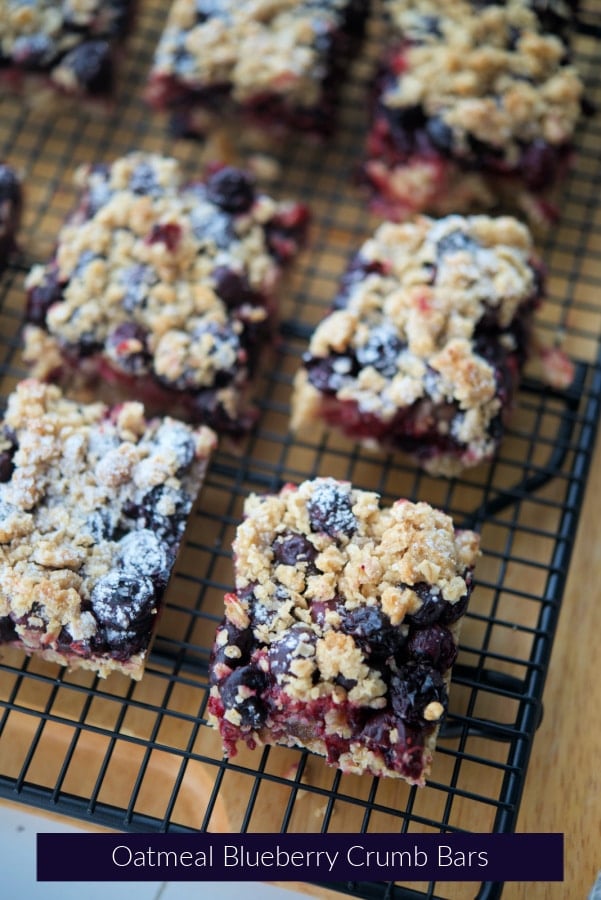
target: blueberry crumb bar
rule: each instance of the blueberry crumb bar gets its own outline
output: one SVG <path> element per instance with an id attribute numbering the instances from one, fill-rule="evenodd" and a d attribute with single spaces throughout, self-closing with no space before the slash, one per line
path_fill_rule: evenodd
<path id="1" fill-rule="evenodd" d="M 532 224 L 545 224 L 556 215 L 555 196 L 572 157 L 574 133 L 583 105 L 583 83 L 571 62 L 567 37 L 572 13 L 564 4 L 529 0 L 486 3 L 475 0 L 416 0 L 385 0 L 393 31 L 398 35 L 379 76 L 363 175 L 373 191 L 374 208 L 386 218 L 401 219 L 417 211 L 440 215 L 452 212 L 473 212 L 500 209 L 525 215 Z"/>
<path id="2" fill-rule="evenodd" d="M 166 412 L 237 437 L 252 424 L 253 417 L 248 404 L 249 385 L 261 348 L 272 331 L 276 287 L 283 265 L 295 254 L 304 238 L 308 211 L 299 203 L 275 200 L 260 191 L 247 173 L 227 165 L 216 169 L 204 180 L 186 184 L 176 159 L 136 151 L 109 164 L 84 167 L 77 174 L 82 193 L 79 206 L 61 230 L 55 254 L 48 264 L 35 266 L 26 280 L 28 299 L 25 356 L 35 377 L 109 386 L 127 398 L 142 400 L 149 411 Z"/>
<path id="3" fill-rule="evenodd" d="M 543 273 L 534 253 L 529 229 L 512 217 L 462 216 L 453 215 L 437 220 L 422 216 L 411 223 L 382 223 L 350 263 L 330 313 L 316 326 L 294 382 L 291 429 L 301 431 L 318 423 L 334 427 L 370 448 L 402 450 L 433 475 L 452 475 L 491 458 L 497 450 L 523 365 L 528 355 L 533 312 L 543 297 Z"/>
<path id="4" fill-rule="evenodd" d="M 211 693 L 209 703 L 210 721 L 220 729 L 226 755 L 235 755 L 239 740 L 251 747 L 264 743 L 303 747 L 323 756 L 344 772 L 401 778 L 422 786 L 429 771 L 440 724 L 447 710 L 450 673 L 456 656 L 459 627 L 472 590 L 472 573 L 479 551 L 479 539 L 475 532 L 456 530 L 449 516 L 423 502 L 400 501 L 382 508 L 379 495 L 331 478 L 315 478 L 296 486 L 288 483 L 277 495 L 250 495 L 233 546 L 235 562 L 235 591 L 225 596 L 225 617 L 217 631 L 210 663 Z"/>
<path id="5" fill-rule="evenodd" d="M 22 187 L 18 176 L 12 167 L 0 162 L 0 272 L 4 269 L 17 244 L 17 234 L 20 222 L 22 207 Z"/>
<path id="6" fill-rule="evenodd" d="M 48 0 L 0 0 L 0 84 L 5 91 L 23 94 L 42 105 L 47 102 L 48 89 L 55 95 L 97 100 L 110 98 L 114 91 L 117 60 L 120 45 L 130 29 L 134 6 L 133 0 L 65 0 L 59 3 Z"/>
<path id="7" fill-rule="evenodd" d="M 186 136 L 203 135 L 225 111 L 230 115 L 242 114 L 246 119 L 280 132 L 282 128 L 317 135 L 329 134 L 334 122 L 340 82 L 363 32 L 370 0 L 255 0 L 243 3 L 231 0 L 175 0 L 158 46 L 149 79 L 147 98 L 156 109 L 170 111 L 173 129 Z"/>
<path id="8" fill-rule="evenodd" d="M 76 669 L 88 669 L 103 677 L 115 671 L 140 680 L 160 612 L 163 594 L 216 437 L 206 426 L 194 428 L 169 417 L 147 421 L 142 405 L 134 401 L 110 408 L 101 403 L 81 404 L 65 398 L 58 387 L 29 379 L 20 382 L 9 398 L 5 416 L 0 425 L 0 644 L 12 645 L 46 660 Z"/>

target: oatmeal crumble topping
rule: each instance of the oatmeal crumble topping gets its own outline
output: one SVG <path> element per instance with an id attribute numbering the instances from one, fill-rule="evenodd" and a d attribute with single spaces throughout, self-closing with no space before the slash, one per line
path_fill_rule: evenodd
<path id="1" fill-rule="evenodd" d="M 392 108 L 420 106 L 428 118 L 435 117 L 452 130 L 454 154 L 471 154 L 470 139 L 474 138 L 498 149 L 510 166 L 519 161 L 523 145 L 540 138 L 555 146 L 570 140 L 581 112 L 582 82 L 574 68 L 566 63 L 567 49 L 560 37 L 544 31 L 537 15 L 524 0 L 511 0 L 503 4 L 478 5 L 477 10 L 469 0 L 421 0 L 417 3 L 406 0 L 387 0 L 387 8 L 394 24 L 406 41 L 405 69 L 383 94 L 382 103 Z"/>
<path id="2" fill-rule="evenodd" d="M 436 416 L 436 406 L 445 412 L 435 422 L 439 433 L 461 445 L 462 464 L 474 464 L 489 456 L 497 441 L 491 430 L 504 405 L 500 395 L 499 362 L 503 355 L 522 354 L 525 333 L 515 326 L 521 316 L 525 324 L 540 296 L 540 273 L 534 264 L 532 239 L 527 228 L 512 217 L 452 216 L 437 220 L 422 217 L 405 224 L 383 223 L 363 246 L 349 268 L 332 312 L 316 327 L 295 384 L 292 427 L 298 429 L 321 415 L 323 402 L 353 403 L 360 413 L 394 429 L 400 412 L 411 408 L 421 422 Z M 415 429 L 427 443 L 427 426 L 418 424 Z"/>
<path id="3" fill-rule="evenodd" d="M 30 379 L 20 383 L 9 399 L 5 417 L 0 426 L 0 639 L 59 663 L 92 669 L 103 675 L 116 668 L 139 679 L 164 588 L 209 456 L 215 445 L 215 436 L 206 426 L 194 429 L 172 418 L 146 421 L 142 404 L 132 402 L 111 409 L 101 403 L 79 404 L 63 397 L 59 388 Z"/>
<path id="4" fill-rule="evenodd" d="M 40 99 L 39 107 L 47 105 L 48 98 L 45 88 L 48 82 L 62 94 L 83 95 L 89 98 L 110 94 L 113 88 L 117 44 L 126 36 L 134 3 L 129 0 L 69 0 L 59 3 L 48 0 L 0 0 L 0 78 L 4 69 L 9 75 L 5 82 L 9 90 L 31 87 L 32 99 Z"/>
<path id="5" fill-rule="evenodd" d="M 294 0 L 255 0 L 243 3 L 225 0 L 217 4 L 199 4 L 194 0 L 175 0 L 170 12 L 165 30 L 157 47 L 152 75 L 156 78 L 174 74 L 180 83 L 193 87 L 228 84 L 234 101 L 242 102 L 267 92 L 272 92 L 286 97 L 289 102 L 310 107 L 320 99 L 330 45 L 327 37 L 342 24 L 344 14 L 349 4 L 348 0 L 328 0 L 319 4 Z"/>
<path id="6" fill-rule="evenodd" d="M 76 177 L 83 196 L 78 208 L 61 230 L 55 257 L 47 266 L 35 266 L 27 278 L 30 325 L 26 332 L 26 359 L 36 362 L 32 373 L 40 378 L 53 374 L 57 356 L 82 359 L 89 367 L 91 359 L 100 359 L 110 370 L 136 381 L 145 378 L 171 391 L 196 393 L 211 390 L 218 404 L 234 418 L 240 395 L 254 364 L 259 340 L 269 329 L 270 301 L 284 260 L 294 253 L 302 233 L 305 213 L 298 204 L 278 202 L 256 190 L 252 179 L 241 171 L 224 167 L 205 181 L 186 185 L 177 161 L 171 158 L 134 152 L 110 164 L 82 167 Z M 40 358 L 37 351 L 41 344 L 51 351 Z"/>
<path id="7" fill-rule="evenodd" d="M 409 778 L 421 783 L 423 767 L 429 762 L 430 740 L 446 709 L 446 683 L 454 656 L 458 629 L 471 589 L 471 573 L 480 549 L 476 533 L 456 530 L 449 516 L 423 502 L 399 501 L 383 509 L 379 495 L 330 478 L 317 478 L 298 485 L 286 485 L 278 495 L 250 495 L 233 544 L 236 592 L 226 595 L 225 619 L 217 632 L 211 663 L 212 716 L 236 726 L 235 734 L 221 728 L 227 750 L 234 752 L 235 740 L 299 743 L 333 759 L 334 752 L 328 741 L 335 736 L 346 739 L 341 767 L 346 771 L 366 770 L 394 775 L 366 737 L 355 733 L 358 716 L 386 716 L 387 740 L 402 743 L 411 723 L 393 712 L 398 706 L 396 691 L 404 692 L 395 679 L 432 679 L 439 687 L 431 694 L 426 690 L 414 737 L 420 764 Z M 314 716 L 313 739 L 309 739 L 301 722 Z M 444 650 L 429 656 L 432 639 Z M 425 665 L 433 664 L 436 674 L 426 675 Z M 408 775 L 400 762 L 395 774 Z"/>

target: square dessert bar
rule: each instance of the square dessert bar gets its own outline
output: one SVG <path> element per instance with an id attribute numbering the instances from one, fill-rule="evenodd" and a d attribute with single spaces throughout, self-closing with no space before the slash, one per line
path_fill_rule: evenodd
<path id="1" fill-rule="evenodd" d="M 83 405 L 64 398 L 59 388 L 30 379 L 20 383 L 10 396 L 4 420 L 0 424 L 0 644 L 9 644 L 54 663 L 93 671 L 103 677 L 114 671 L 139 679 L 143 672 L 166 585 L 215 440 L 214 434 L 204 426 L 195 429 L 169 417 L 147 421 L 142 405 L 134 402 L 110 408 L 100 403 Z"/>
<path id="2" fill-rule="evenodd" d="M 156 52 L 147 92 L 147 99 L 155 108 L 171 112 L 173 129 L 188 136 L 202 135 L 223 117 L 224 110 L 276 130 L 286 129 L 324 135 L 332 130 L 340 84 L 363 32 L 370 0 L 257 0 L 242 3 L 237 0 L 174 0 Z"/>
<path id="3" fill-rule="evenodd" d="M 110 97 L 114 89 L 115 71 L 119 46 L 129 30 L 135 0 L 68 0 L 58 3 L 53 0 L 0 0 L 0 83 L 5 91 L 31 94 L 31 100 L 46 103 L 48 98 L 48 88 L 59 95 L 98 99 Z"/>
<path id="4" fill-rule="evenodd" d="M 455 530 L 450 517 L 422 502 L 416 504 L 402 500 L 382 509 L 379 495 L 330 478 L 317 478 L 298 485 L 286 485 L 279 494 L 248 497 L 234 544 L 236 590 L 225 597 L 225 618 L 218 629 L 210 664 L 210 721 L 220 728 L 226 754 L 234 756 L 238 740 L 252 748 L 262 743 L 304 747 L 323 756 L 344 772 L 402 778 L 421 786 L 428 774 L 440 724 L 447 710 L 449 677 L 456 656 L 459 627 L 472 589 L 472 571 L 478 554 L 479 538 L 474 532 Z"/>
<path id="5" fill-rule="evenodd" d="M 21 218 L 22 204 L 22 190 L 19 178 L 9 165 L 0 163 L 0 271 L 4 270 L 10 255 L 16 247 L 16 237 Z"/>
<path id="6" fill-rule="evenodd" d="M 543 280 L 528 228 L 511 217 L 453 216 L 435 220 L 422 216 L 412 223 L 383 223 L 350 263 L 330 313 L 317 325 L 294 382 L 291 427 L 296 431 L 321 422 L 374 449 L 403 450 L 431 474 L 451 475 L 491 458 L 498 447 L 520 373 L 528 353 L 532 314 L 542 298 Z"/>
<path id="7" fill-rule="evenodd" d="M 35 266 L 27 280 L 28 299 L 25 358 L 34 364 L 31 374 L 39 378 L 72 379 L 120 390 L 125 398 L 142 400 L 149 410 L 177 415 L 187 420 L 207 424 L 226 434 L 238 435 L 251 425 L 252 417 L 244 407 L 250 379 L 262 344 L 270 333 L 274 291 L 283 264 L 295 254 L 305 234 L 307 210 L 297 202 L 277 202 L 257 189 L 249 174 L 231 167 L 221 167 L 205 180 L 184 184 L 178 161 L 154 154 L 132 153 L 108 165 L 93 165 L 78 172 L 82 192 L 80 204 L 60 232 L 55 253 L 49 264 Z"/>
<path id="8" fill-rule="evenodd" d="M 574 131 L 582 109 L 583 85 L 571 62 L 565 37 L 569 18 L 561 15 L 561 4 L 513 0 L 503 3 L 484 3 L 479 0 L 442 0 L 435 4 L 427 0 L 386 0 L 386 8 L 398 37 L 379 76 L 363 175 L 373 190 L 374 209 L 389 219 L 399 220 L 419 211 L 439 215 L 500 209 L 525 215 L 533 223 L 546 223 L 556 215 L 554 196 L 572 156 Z"/>

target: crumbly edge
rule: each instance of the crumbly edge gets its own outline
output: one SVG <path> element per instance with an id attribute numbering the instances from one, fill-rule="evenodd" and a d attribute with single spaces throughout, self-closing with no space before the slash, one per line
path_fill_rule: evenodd
<path id="1" fill-rule="evenodd" d="M 428 582 L 451 604 L 470 592 L 464 576 L 473 568 L 479 553 L 479 536 L 471 531 L 456 531 L 449 516 L 423 502 L 398 501 L 392 507 L 381 509 L 378 494 L 355 489 L 328 477 L 285 487 L 278 495 L 250 496 L 245 503 L 243 522 L 239 526 L 233 546 L 237 591 L 253 585 L 253 607 L 238 594 L 226 597 L 226 620 L 239 629 L 249 628 L 252 618 L 259 623 L 253 627 L 255 653 L 285 637 L 291 627 L 302 623 L 316 634 L 314 660 L 307 644 L 292 664 L 292 675 L 279 673 L 276 677 L 282 691 L 301 705 L 330 695 L 336 704 L 347 698 L 350 702 L 376 710 L 386 706 L 386 689 L 377 670 L 372 670 L 351 637 L 338 630 L 341 622 L 335 609 L 326 613 L 323 627 L 311 620 L 307 600 L 327 600 L 335 596 L 343 597 L 346 610 L 372 604 L 381 606 L 393 626 L 402 628 L 406 614 L 416 611 L 422 603 L 413 590 L 398 585 Z M 354 519 L 358 529 L 349 537 L 338 533 L 335 537 L 310 529 L 308 506 L 323 489 L 341 491 L 351 503 L 342 520 L 346 525 Z M 306 562 L 291 566 L 273 564 L 271 547 L 278 535 L 290 533 L 305 535 L 319 553 L 315 561 L 319 574 L 307 574 Z M 339 765 L 346 771 L 401 775 L 389 772 L 379 755 L 357 745 Z M 439 726 L 435 716 L 424 731 L 423 770 L 428 772 Z M 268 725 L 255 731 L 244 729 L 239 736 L 255 741 L 283 743 L 287 740 L 274 736 Z M 287 745 L 304 746 L 326 756 L 325 744 L 318 739 L 307 741 L 290 733 Z M 332 680 L 339 675 L 357 682 L 348 693 Z M 226 710 L 224 718 L 237 728 L 241 724 L 236 710 Z M 285 585 L 291 600 L 282 601 L 278 596 L 278 584 Z M 449 628 L 457 644 L 460 619 Z M 314 683 L 315 658 L 320 666 L 321 681 Z M 344 723 L 334 719 L 329 725 L 335 734 Z M 220 695 L 219 686 L 214 684 L 210 695 L 217 699 Z M 257 616 L 258 607 L 272 615 L 265 623 L 265 615 Z M 443 676 L 447 687 L 451 676 L 448 670 Z M 232 657 L 238 654 L 237 646 L 231 646 Z M 210 715 L 211 724 L 218 725 L 216 718 Z"/>
<path id="2" fill-rule="evenodd" d="M 486 430 L 500 409 L 493 366 L 473 350 L 473 338 L 477 324 L 490 308 L 496 315 L 500 330 L 508 329 L 520 310 L 534 299 L 533 240 L 528 229 L 513 217 L 461 216 L 453 215 L 437 220 L 422 216 L 409 223 L 383 223 L 359 251 L 359 260 L 380 265 L 382 272 L 371 272 L 353 283 L 346 297 L 344 308 L 333 311 L 316 328 L 309 342 L 309 355 L 319 359 L 367 347 L 375 329 L 394 335 L 404 348 L 396 356 L 396 372 L 388 378 L 371 365 L 363 365 L 356 376 L 349 374 L 341 363 L 335 400 L 355 402 L 361 411 L 377 416 L 383 423 L 392 420 L 398 411 L 429 397 L 424 384 L 430 369 L 440 377 L 433 400 L 456 403 L 463 415 L 455 439 L 468 447 L 464 461 L 485 459 L 494 449 Z M 303 369 L 296 376 L 292 404 L 291 429 L 302 429 L 319 418 L 326 400 L 310 383 Z M 437 248 L 458 234 L 467 236 L 467 245 L 440 255 Z M 509 331 L 499 337 L 509 352 L 515 348 Z"/>
<path id="3" fill-rule="evenodd" d="M 395 27 L 408 43 L 404 51 L 405 69 L 383 93 L 380 101 L 389 108 L 421 106 L 428 117 L 438 116 L 453 131 L 453 153 L 460 156 L 469 152 L 469 136 L 501 149 L 507 164 L 513 167 L 519 163 L 522 145 L 540 138 L 555 146 L 569 144 L 581 113 L 583 83 L 575 69 L 564 62 L 566 47 L 557 35 L 542 33 L 537 15 L 521 0 L 510 0 L 504 5 L 488 6 L 475 11 L 469 2 L 446 0 L 435 4 L 427 0 L 414 3 L 407 0 L 388 0 L 387 8 Z M 438 34 L 423 28 L 424 17 L 437 20 Z M 516 31 L 519 35 L 515 49 L 507 41 Z"/>
<path id="4" fill-rule="evenodd" d="M 10 395 L 4 425 L 17 436 L 18 448 L 13 458 L 15 468 L 9 481 L 0 485 L 0 540 L 2 583 L 0 613 L 26 621 L 21 627 L 24 649 L 30 652 L 54 653 L 54 660 L 106 672 L 112 669 L 139 671 L 139 663 L 113 661 L 101 653 L 85 661 L 51 646 L 65 625 L 75 641 L 93 637 L 98 627 L 92 614 L 82 609 L 82 600 L 88 600 L 95 585 L 110 572 L 120 545 L 110 538 L 102 538 L 91 531 L 90 518 L 102 510 L 118 519 L 126 502 L 134 501 L 159 484 L 179 493 L 191 506 L 201 485 L 208 459 L 217 442 L 214 433 L 206 427 L 194 429 L 167 417 L 147 423 L 141 403 L 124 403 L 116 412 L 114 423 L 107 420 L 110 410 L 103 404 L 79 404 L 64 398 L 58 387 L 27 379 Z M 182 473 L 177 444 L 190 439 L 194 456 Z M 168 496 L 160 510 L 165 517 L 175 513 Z M 177 547 L 173 545 L 163 561 L 170 571 Z M 0 451 L 10 444 L 10 438 L 0 434 Z M 152 442 L 163 426 L 166 442 Z M 44 609 L 45 620 L 35 614 L 36 603 Z M 159 609 L 161 597 L 157 596 L 154 611 Z M 129 534 L 141 530 L 133 525 Z M 31 642 L 30 628 L 37 639 Z"/>
<path id="5" fill-rule="evenodd" d="M 465 214 L 492 211 L 500 206 L 505 212 L 523 218 L 537 234 L 545 234 L 557 213 L 558 182 L 533 190 L 527 186 L 518 169 L 511 175 L 498 176 L 492 171 L 467 170 L 441 154 L 437 157 L 432 154 L 427 157 L 413 156 L 400 164 L 373 156 L 366 160 L 363 167 L 363 175 L 372 191 L 371 206 L 380 217 L 387 220 L 402 221 L 421 213 L 442 217 L 451 214 Z"/>
<path id="6" fill-rule="evenodd" d="M 291 210 L 291 202 L 277 202 L 258 191 L 250 211 L 229 217 L 193 188 L 184 188 L 179 164 L 172 158 L 135 152 L 113 162 L 106 174 L 91 167 L 81 168 L 75 177 L 83 192 L 80 207 L 60 231 L 55 258 L 46 266 L 34 266 L 26 280 L 27 291 L 35 291 L 58 268 L 59 283 L 63 286 L 61 300 L 51 305 L 43 323 L 51 339 L 45 339 L 33 325 L 25 331 L 25 358 L 36 362 L 32 373 L 41 378 L 60 367 L 61 357 L 74 351 L 83 335 L 92 336 L 109 364 L 119 369 L 121 357 L 136 356 L 136 375 L 149 374 L 181 392 L 212 388 L 219 372 L 239 370 L 237 378 L 223 392 L 225 406 L 235 414 L 241 384 L 245 381 L 242 339 L 245 322 L 260 327 L 270 317 L 270 300 L 281 273 L 281 266 L 269 252 L 264 230 L 275 215 Z M 239 305 L 234 315 L 216 292 L 215 270 L 224 266 L 247 280 L 257 299 Z M 232 226 L 232 240 L 227 248 L 201 230 L 200 236 L 195 233 L 195 222 L 209 217 Z M 130 188 L 130 180 L 142 167 L 151 173 L 157 188 L 144 194 Z M 125 323 L 134 323 L 146 334 L 144 347 L 137 336 L 111 343 L 111 334 Z M 91 217 L 85 212 L 90 198 L 104 199 Z M 142 272 L 143 283 L 131 285 L 127 282 L 130 272 Z M 129 308 L 128 290 L 145 297 Z M 165 228 L 166 239 L 155 239 L 156 228 Z M 40 356 L 40 343 L 48 352 Z"/>
<path id="7" fill-rule="evenodd" d="M 123 44 L 130 27 L 131 8 L 122 23 L 116 22 L 115 15 L 120 16 L 122 10 L 111 11 L 111 3 L 103 3 L 98 0 L 75 0 L 61 4 L 39 1 L 32 3 L 11 4 L 8 0 L 0 0 L 0 54 L 9 61 L 6 70 L 13 76 L 5 80 L 9 93 L 16 93 L 24 99 L 30 110 L 48 115 L 63 111 L 66 103 L 76 109 L 78 104 L 85 100 L 88 112 L 95 114 L 104 110 L 111 93 L 107 91 L 103 94 L 88 91 L 78 78 L 70 57 L 71 52 L 88 42 L 107 42 L 111 68 L 115 71 L 119 63 Z M 42 63 L 37 66 L 19 60 L 19 42 L 32 35 L 48 38 L 51 44 Z M 68 26 L 67 14 L 77 25 L 77 31 Z"/>
<path id="8" fill-rule="evenodd" d="M 175 0 L 170 10 L 165 29 L 158 44 L 151 73 L 151 81 L 169 78 L 192 89 L 227 85 L 234 101 L 239 104 L 250 103 L 254 97 L 273 92 L 279 99 L 308 109 L 317 106 L 322 98 L 325 58 L 317 39 L 325 33 L 332 33 L 341 27 L 348 0 L 332 0 L 325 9 L 293 0 L 255 0 L 251 3 L 232 4 L 226 15 L 212 15 L 203 23 L 197 23 L 194 0 Z"/>
<path id="9" fill-rule="evenodd" d="M 91 671 L 101 678 L 106 678 L 113 673 L 125 675 L 135 681 L 141 680 L 144 674 L 146 662 L 150 652 L 150 646 L 142 652 L 133 655 L 126 660 L 120 661 L 107 656 L 99 656 L 86 658 L 52 649 L 33 649 L 20 643 L 16 643 L 12 645 L 29 655 L 50 663 L 61 665 L 70 671 Z"/>

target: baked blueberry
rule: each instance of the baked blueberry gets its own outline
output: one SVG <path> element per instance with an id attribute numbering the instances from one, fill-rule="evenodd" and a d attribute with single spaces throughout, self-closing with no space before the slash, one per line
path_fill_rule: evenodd
<path id="1" fill-rule="evenodd" d="M 456 531 L 449 517 L 425 504 L 400 501 L 385 509 L 378 496 L 330 478 L 317 478 L 298 485 L 287 484 L 277 495 L 249 496 L 233 545 L 237 591 L 226 596 L 224 619 L 217 630 L 209 667 L 210 684 L 209 721 L 220 729 L 226 754 L 232 756 L 242 740 L 252 749 L 258 742 L 303 747 L 320 754 L 342 771 L 402 778 L 413 784 L 423 784 L 430 767 L 438 729 L 447 708 L 447 689 L 458 640 L 458 621 L 450 625 L 416 623 L 407 613 L 416 606 L 396 574 L 402 569 L 424 596 L 439 594 L 442 611 L 464 585 L 466 596 L 471 592 L 471 571 L 477 555 L 478 539 L 474 533 Z M 328 495 L 347 498 L 331 507 L 334 521 L 347 527 L 352 508 L 353 525 L 343 542 L 339 528 L 314 530 L 311 509 L 317 498 Z M 437 576 L 435 585 L 417 579 L 418 572 L 427 567 Z"/>
<path id="2" fill-rule="evenodd" d="M 215 435 L 204 427 L 195 430 L 174 419 L 145 419 L 142 405 L 128 402 L 109 408 L 101 403 L 87 404 L 65 398 L 58 387 L 27 378 L 8 398 L 6 426 L 0 423 L 0 477 L 0 493 L 0 584 L 15 583 L 9 595 L 2 591 L 0 642 L 9 643 L 56 663 L 89 669 L 104 677 L 115 670 L 138 680 L 142 676 L 166 587 L 185 524 L 186 515 L 200 487 L 207 459 L 215 444 Z M 47 435 L 59 435 L 49 456 Z M 31 598 L 30 583 L 38 585 L 38 598 Z M 19 445 L 28 448 L 26 455 L 17 453 Z"/>

